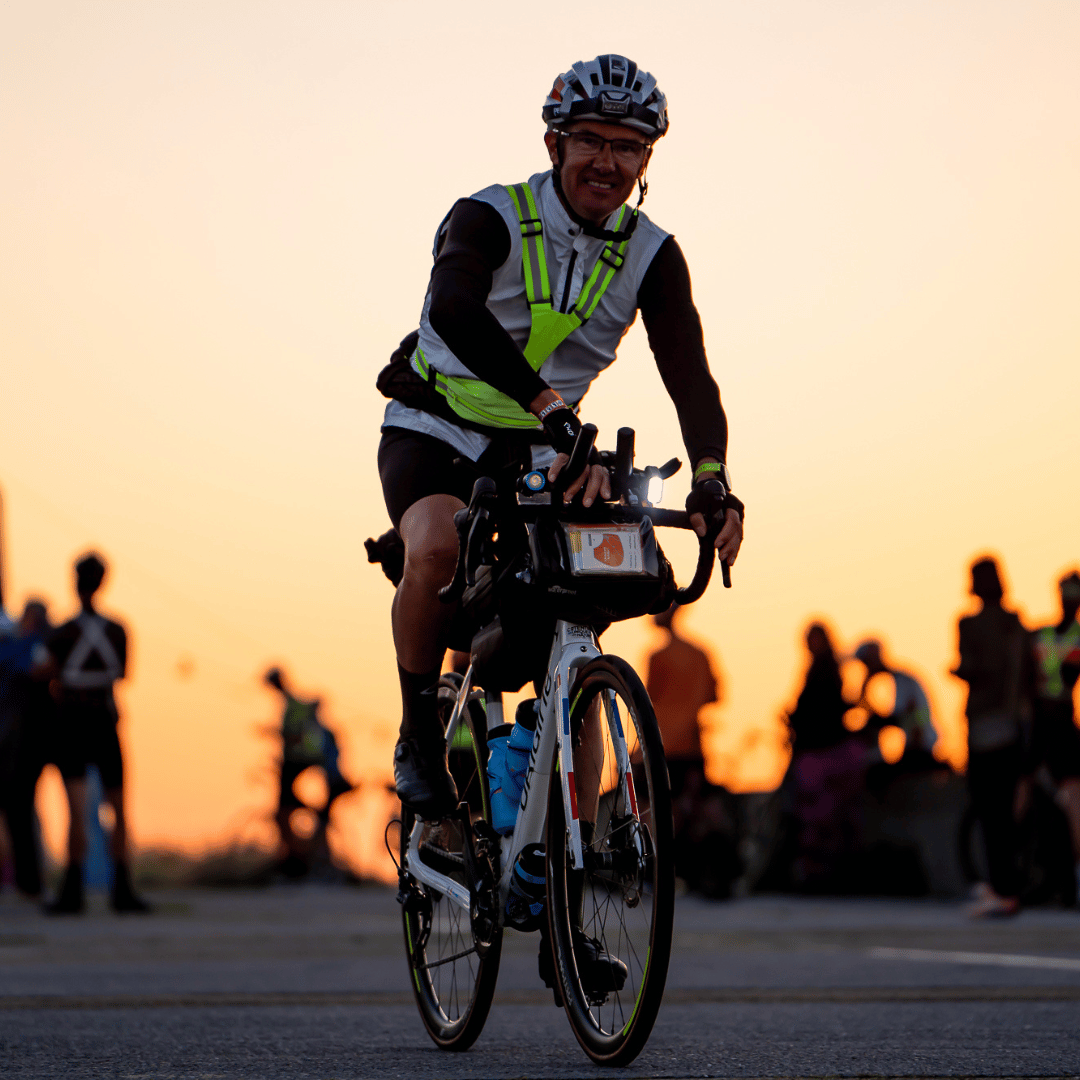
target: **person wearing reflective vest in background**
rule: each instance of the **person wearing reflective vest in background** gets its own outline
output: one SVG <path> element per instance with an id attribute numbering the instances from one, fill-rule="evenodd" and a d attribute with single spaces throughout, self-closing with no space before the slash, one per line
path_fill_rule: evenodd
<path id="1" fill-rule="evenodd" d="M 1068 819 L 1076 868 L 1078 894 L 1080 894 L 1080 732 L 1076 725 L 1073 699 L 1075 686 L 1080 676 L 1080 624 L 1076 621 L 1080 607 L 1080 574 L 1073 572 L 1059 581 L 1062 616 L 1059 622 L 1033 631 L 1031 637 L 1035 683 L 1033 727 L 1028 772 L 1032 774 L 1044 763 L 1057 785 L 1057 797 Z"/>
<path id="2" fill-rule="evenodd" d="M 452 809 L 458 797 L 447 763 L 434 690 L 445 653 L 445 633 L 454 609 L 438 601 L 437 591 L 453 577 L 459 547 L 452 516 L 468 500 L 475 474 L 453 466 L 459 457 L 493 468 L 512 446 L 531 448 L 532 464 L 554 480 L 567 462 L 581 424 L 577 410 L 593 379 L 614 361 L 618 344 L 640 311 L 662 380 L 675 404 L 695 480 L 686 504 L 699 535 L 706 534 L 706 518 L 722 525 L 715 542 L 721 558 L 733 564 L 742 541 L 742 503 L 732 495 L 726 466 L 727 422 L 708 364 L 686 262 L 676 241 L 639 211 L 653 145 L 668 129 L 667 103 L 653 76 L 625 57 L 611 54 L 578 64 L 557 78 L 542 108 L 550 169 L 509 187 L 494 185 L 456 202 L 437 230 L 433 267 L 419 325 L 396 353 L 399 376 L 389 390 L 381 374 L 379 388 L 393 399 L 386 409 L 378 458 L 386 507 L 405 544 L 404 573 L 393 603 L 393 628 L 403 700 L 403 719 L 393 761 L 398 796 L 422 817 L 437 817 Z M 568 499 L 581 492 L 585 506 L 610 495 L 609 475 L 601 465 L 591 465 L 568 484 Z M 501 132 L 493 125 L 470 134 L 498 143 Z M 624 205 L 637 185 L 638 209 Z"/>
<path id="3" fill-rule="evenodd" d="M 104 580 L 106 565 L 92 552 L 75 563 L 76 589 L 81 605 L 81 613 L 50 633 L 45 640 L 44 673 L 53 675 L 59 688 L 56 744 L 53 752 L 65 784 L 69 808 L 69 861 L 58 897 L 45 909 L 51 914 L 75 914 L 84 910 L 83 861 L 86 855 L 87 765 L 95 764 L 100 773 L 105 796 L 114 813 L 111 846 L 114 868 L 111 904 L 117 913 L 149 911 L 149 906 L 132 891 L 127 858 L 127 825 L 124 805 L 123 764 L 117 732 L 118 714 L 113 691 L 114 683 L 125 676 L 127 664 L 127 635 L 123 626 L 96 611 L 93 598 Z"/>

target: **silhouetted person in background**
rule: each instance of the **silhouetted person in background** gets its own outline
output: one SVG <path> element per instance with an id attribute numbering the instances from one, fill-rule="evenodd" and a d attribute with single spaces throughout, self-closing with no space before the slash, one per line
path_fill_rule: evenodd
<path id="1" fill-rule="evenodd" d="M 282 756 L 278 805 L 274 816 L 287 853 L 280 867 L 287 876 L 300 877 L 308 872 L 313 851 L 320 847 L 325 848 L 325 832 L 333 802 L 353 788 L 340 771 L 338 746 L 334 735 L 318 718 L 320 699 L 303 700 L 291 692 L 280 668 L 274 667 L 267 671 L 264 681 L 279 692 L 284 700 L 281 731 L 282 741 Z M 293 790 L 294 783 L 303 772 L 313 766 L 323 769 L 327 785 L 327 799 L 323 807 L 306 807 L 317 813 L 318 827 L 313 837 L 303 837 L 297 834 L 291 823 L 292 813 L 307 806 Z"/>
<path id="2" fill-rule="evenodd" d="M 51 633 L 46 641 L 59 691 L 54 755 L 65 783 L 70 815 L 67 869 L 59 895 L 46 909 L 51 914 L 78 913 L 84 909 L 83 864 L 86 854 L 87 764 L 95 764 L 100 773 L 106 799 L 115 814 L 110 846 L 115 869 L 110 903 L 117 913 L 149 911 L 149 906 L 132 891 L 128 862 L 127 825 L 124 805 L 123 762 L 117 731 L 118 714 L 113 691 L 115 682 L 126 675 L 127 637 L 124 627 L 96 611 L 93 600 L 104 579 L 106 567 L 101 558 L 92 552 L 75 563 L 76 589 L 81 605 L 80 614 Z"/>
<path id="3" fill-rule="evenodd" d="M 797 827 L 797 854 L 794 867 L 795 882 L 810 890 L 849 890 L 855 861 L 862 848 L 862 800 L 865 780 L 866 752 L 861 740 L 846 729 L 842 720 L 849 706 L 842 693 L 842 680 L 836 653 L 828 631 L 820 622 L 809 625 L 805 638 L 811 661 L 795 708 L 788 717 L 793 746 L 791 769 Z"/>
<path id="4" fill-rule="evenodd" d="M 0 811 L 8 820 L 8 835 L 0 829 L 0 871 L 10 855 L 14 858 L 14 839 L 10 818 L 10 813 L 22 738 L 22 723 L 19 684 L 20 677 L 29 672 L 32 662 L 32 645 L 19 637 L 17 626 L 4 615 L 0 622 Z M 8 851 L 6 842 L 9 835 L 12 840 L 12 851 Z"/>
<path id="5" fill-rule="evenodd" d="M 905 733 L 905 743 L 902 757 L 893 765 L 888 767 L 891 773 L 923 771 L 941 767 L 932 752 L 938 737 L 932 721 L 929 699 L 919 681 L 911 674 L 888 663 L 884 658 L 880 641 L 868 639 L 855 648 L 854 657 L 864 665 L 866 671 L 857 704 L 865 706 L 872 715 L 864 731 L 876 733 L 886 726 L 896 726 Z M 891 676 L 895 690 L 894 704 L 890 715 L 880 715 L 872 709 L 868 700 L 868 691 L 871 680 L 882 674 Z"/>
<path id="6" fill-rule="evenodd" d="M 1080 894 L 1080 734 L 1075 721 L 1073 695 L 1080 673 L 1080 624 L 1076 621 L 1080 607 L 1080 575 L 1074 572 L 1059 581 L 1062 618 L 1057 623 L 1034 630 L 1031 637 L 1034 666 L 1035 689 L 1031 749 L 1026 771 L 1033 774 L 1044 763 L 1057 785 L 1057 798 L 1068 819 L 1075 863 L 1077 887 Z"/>
<path id="7" fill-rule="evenodd" d="M 1017 860 L 1017 831 L 1014 806 L 1023 760 L 1023 728 L 1030 714 L 1028 637 L 1017 614 L 1002 607 L 1003 589 L 995 559 L 983 558 L 971 566 L 971 592 L 983 603 L 978 614 L 961 618 L 959 625 L 959 664 L 951 673 L 968 683 L 966 713 L 968 720 L 968 783 L 973 809 L 982 827 L 991 885 L 972 913 L 978 916 L 1011 916 L 1019 910 L 1020 881 Z"/>
<path id="8" fill-rule="evenodd" d="M 702 744 L 701 710 L 720 699 L 718 682 L 707 653 L 680 635 L 677 626 L 683 610 L 677 604 L 654 617 L 654 625 L 667 632 L 667 641 L 648 660 L 647 687 L 660 727 L 671 785 L 674 821 L 676 874 L 691 888 L 713 897 L 730 896 L 730 884 L 738 873 L 733 813 L 725 801 L 725 791 L 707 782 Z"/>
<path id="9" fill-rule="evenodd" d="M 50 630 L 45 603 L 31 599 L 26 605 L 18 627 L 18 636 L 5 646 L 0 643 L 0 668 L 7 668 L 7 692 L 11 713 L 12 728 L 6 780 L 0 787 L 2 802 L 11 840 L 16 886 L 25 896 L 38 897 L 41 892 L 40 856 L 36 824 L 35 803 L 36 785 L 45 766 L 51 759 L 56 707 L 47 680 L 37 675 L 48 655 L 43 643 Z"/>
<path id="10" fill-rule="evenodd" d="M 843 718 L 849 706 L 842 693 L 842 679 L 834 647 L 827 629 L 822 623 L 813 623 L 807 628 L 806 641 L 811 661 L 795 708 L 788 717 L 796 752 L 833 748 L 849 739 L 851 734 L 843 725 Z"/>
<path id="11" fill-rule="evenodd" d="M 704 778 L 704 760 L 701 737 L 701 710 L 718 699 L 717 681 L 708 656 L 703 650 L 680 635 L 676 625 L 681 615 L 681 606 L 673 605 L 667 611 L 654 616 L 654 624 L 667 632 L 667 641 L 648 658 L 647 691 L 655 709 L 663 740 L 670 778 L 673 799 L 677 799 L 686 786 L 688 778 L 695 777 L 699 787 Z"/>

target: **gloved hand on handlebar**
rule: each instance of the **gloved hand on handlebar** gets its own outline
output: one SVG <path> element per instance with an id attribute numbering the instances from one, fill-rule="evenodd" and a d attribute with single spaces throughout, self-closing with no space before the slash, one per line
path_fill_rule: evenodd
<path id="1" fill-rule="evenodd" d="M 537 398 L 531 405 L 531 409 L 540 421 L 551 445 L 557 452 L 557 456 L 546 477 L 553 484 L 568 463 L 582 425 L 576 414 L 569 408 L 558 394 L 549 390 Z M 606 468 L 598 464 L 593 464 L 571 479 L 564 492 L 564 502 L 568 503 L 584 488 L 583 503 L 586 507 L 591 506 L 598 495 L 605 499 L 611 499 L 610 476 Z"/>
<path id="2" fill-rule="evenodd" d="M 569 457 L 572 453 L 577 436 L 583 426 L 576 414 L 558 398 L 543 409 L 538 415 L 549 442 L 558 453 L 564 453 Z"/>
<path id="3" fill-rule="evenodd" d="M 742 543 L 744 507 L 741 501 L 728 490 L 716 472 L 705 471 L 699 474 L 686 501 L 686 509 L 690 517 L 690 522 L 698 536 L 704 536 L 719 526 L 714 545 L 720 558 L 729 566 L 734 564 Z"/>

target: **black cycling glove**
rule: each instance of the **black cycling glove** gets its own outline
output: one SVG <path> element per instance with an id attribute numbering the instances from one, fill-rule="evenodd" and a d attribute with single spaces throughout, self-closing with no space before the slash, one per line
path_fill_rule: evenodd
<path id="1" fill-rule="evenodd" d="M 562 406 L 548 412 L 541 422 L 549 442 L 556 452 L 571 455 L 578 435 L 581 429 L 582 425 L 576 414 L 568 407 Z"/>
<path id="2" fill-rule="evenodd" d="M 728 491 L 720 480 L 710 477 L 694 484 L 685 504 L 687 514 L 702 513 L 707 524 L 716 523 L 719 528 L 723 526 L 726 509 L 734 509 L 744 520 L 744 504 Z"/>

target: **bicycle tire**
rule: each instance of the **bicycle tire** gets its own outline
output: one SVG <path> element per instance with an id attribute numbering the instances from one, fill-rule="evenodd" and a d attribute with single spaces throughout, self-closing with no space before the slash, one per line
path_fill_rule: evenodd
<path id="1" fill-rule="evenodd" d="M 641 1052 L 651 1033 L 663 995 L 671 947 L 674 906 L 674 875 L 671 797 L 660 732 L 649 697 L 634 670 L 618 657 L 599 657 L 580 670 L 570 695 L 570 731 L 580 820 L 594 812 L 593 831 L 582 871 L 570 869 L 561 784 L 554 778 L 550 789 L 546 853 L 549 935 L 564 1005 L 575 1036 L 587 1055 L 600 1066 L 626 1066 Z M 626 965 L 625 984 L 605 992 L 580 973 L 574 943 L 583 934 Z M 637 802 L 636 814 L 613 761 L 612 734 L 621 722 L 632 758 Z M 596 701 L 604 703 L 603 755 L 599 739 L 582 738 L 584 721 Z M 589 805 L 592 784 L 597 792 L 595 813 Z"/>
<path id="2" fill-rule="evenodd" d="M 440 1048 L 460 1052 L 472 1046 L 484 1027 L 495 991 L 501 952 L 502 930 L 497 924 L 483 952 L 478 951 L 469 915 L 443 895 L 405 874 L 403 878 L 403 929 L 412 990 L 427 1033 Z M 455 740 L 456 760 L 451 762 L 461 801 L 468 802 L 474 822 L 482 819 L 490 824 L 490 806 L 486 768 L 486 720 L 483 708 L 474 701 L 463 710 L 461 730 L 467 731 L 472 745 L 471 763 L 463 750 L 464 739 Z M 465 865 L 464 834 L 460 821 L 451 819 L 425 825 L 422 843 L 438 870 L 462 883 L 469 884 Z M 456 699 L 461 677 L 442 677 L 438 687 L 440 713 L 445 725 Z M 403 806 L 401 839 L 402 865 L 416 816 Z"/>

